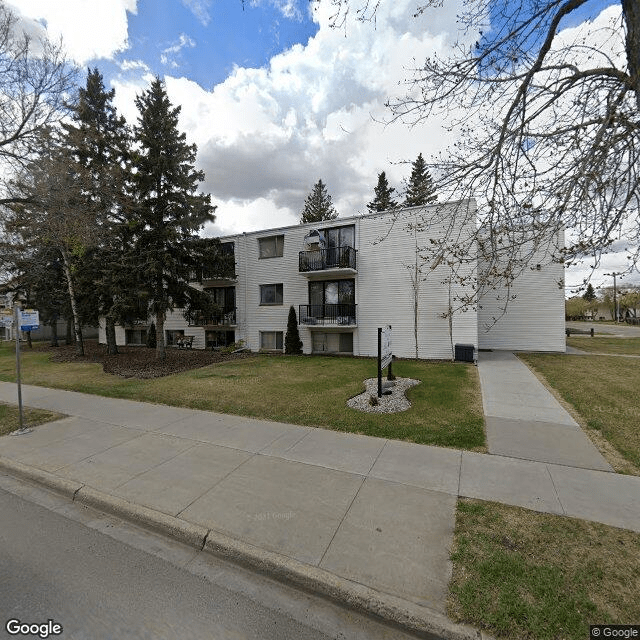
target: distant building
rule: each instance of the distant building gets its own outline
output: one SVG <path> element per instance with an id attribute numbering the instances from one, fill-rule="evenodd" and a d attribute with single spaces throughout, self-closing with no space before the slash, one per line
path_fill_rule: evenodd
<path id="1" fill-rule="evenodd" d="M 304 353 L 327 353 L 377 356 L 377 327 L 391 324 L 393 353 L 399 357 L 416 357 L 416 334 L 419 359 L 451 359 L 455 344 L 473 344 L 475 348 L 565 351 L 564 317 L 563 268 L 562 264 L 548 264 L 543 255 L 511 285 L 509 292 L 491 289 L 478 302 L 461 307 L 457 301 L 472 298 L 483 264 L 476 259 L 474 243 L 469 244 L 471 253 L 455 267 L 456 277 L 451 279 L 452 268 L 445 260 L 425 266 L 422 260 L 417 305 L 412 281 L 416 266 L 416 246 L 433 246 L 450 232 L 449 219 L 462 219 L 457 234 L 471 238 L 475 228 L 475 201 L 467 201 L 426 206 L 245 233 L 219 239 L 235 256 L 236 278 L 219 280 L 204 267 L 193 286 L 206 290 L 220 309 L 215 315 L 177 310 L 168 314 L 164 325 L 166 345 L 175 345 L 180 336 L 193 336 L 193 348 L 219 348 L 242 340 L 251 351 L 283 351 L 289 307 L 295 307 Z M 116 328 L 117 344 L 145 344 L 152 317 L 146 322 Z M 437 211 L 437 223 L 417 226 L 416 236 L 406 230 Z M 100 323 L 100 342 L 105 342 L 104 322 Z M 501 311 L 506 295 L 510 298 L 505 312 Z M 453 217 L 462 207 L 466 215 Z"/>

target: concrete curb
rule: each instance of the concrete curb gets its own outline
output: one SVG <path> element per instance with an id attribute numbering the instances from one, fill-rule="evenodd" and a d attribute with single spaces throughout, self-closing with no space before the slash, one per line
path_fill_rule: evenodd
<path id="1" fill-rule="evenodd" d="M 42 486 L 76 502 L 109 514 L 131 523 L 172 538 L 190 546 L 264 574 L 279 581 L 327 598 L 365 615 L 373 616 L 430 640 L 472 640 L 489 639 L 489 636 L 471 627 L 454 623 L 442 614 L 423 606 L 346 579 L 315 566 L 309 565 L 280 554 L 262 549 L 223 534 L 160 512 L 134 504 L 77 482 L 71 481 L 0 456 L 0 470 Z"/>

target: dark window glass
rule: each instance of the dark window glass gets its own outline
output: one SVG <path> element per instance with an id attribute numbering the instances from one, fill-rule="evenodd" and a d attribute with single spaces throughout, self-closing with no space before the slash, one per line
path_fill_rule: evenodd
<path id="1" fill-rule="evenodd" d="M 284 235 L 281 235 L 258 239 L 259 247 L 259 258 L 264 258 L 283 257 Z"/>
<path id="2" fill-rule="evenodd" d="M 264 350 L 283 350 L 283 332 L 269 331 L 271 332 L 260 332 L 260 348 Z"/>
<path id="3" fill-rule="evenodd" d="M 283 305 L 283 283 L 275 284 L 260 285 L 260 305 Z"/>
<path id="4" fill-rule="evenodd" d="M 339 280 L 335 281 L 331 281 L 309 282 L 309 305 L 335 304 L 355 304 L 355 280 Z"/>

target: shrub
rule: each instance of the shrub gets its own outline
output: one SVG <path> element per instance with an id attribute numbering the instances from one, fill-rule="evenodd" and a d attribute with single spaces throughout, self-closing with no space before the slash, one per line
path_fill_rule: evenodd
<path id="1" fill-rule="evenodd" d="M 302 354 L 302 342 L 299 335 L 296 312 L 293 306 L 291 306 L 289 311 L 285 341 L 285 353 L 294 355 L 298 354 Z"/>

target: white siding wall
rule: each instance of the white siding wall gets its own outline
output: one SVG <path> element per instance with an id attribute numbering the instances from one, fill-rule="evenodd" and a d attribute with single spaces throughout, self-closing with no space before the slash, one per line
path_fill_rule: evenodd
<path id="1" fill-rule="evenodd" d="M 438 220 L 446 220 L 449 212 L 453 215 L 455 204 L 403 210 L 395 221 L 390 214 L 366 217 L 360 224 L 360 250 L 358 254 L 358 276 L 356 289 L 358 297 L 358 311 L 359 355 L 377 356 L 377 327 L 387 324 L 392 325 L 392 345 L 394 354 L 400 357 L 415 357 L 414 312 L 414 296 L 410 272 L 414 270 L 416 241 L 411 233 L 407 231 L 407 225 L 428 221 L 432 212 L 437 212 Z M 426 267 L 422 268 L 425 278 L 419 288 L 418 333 L 418 357 L 425 359 L 447 359 L 452 357 L 452 344 L 460 343 L 478 345 L 476 312 L 472 309 L 454 312 L 450 335 L 448 318 L 442 316 L 449 311 L 449 288 L 445 282 L 449 280 L 450 269 L 442 263 L 431 271 Z M 443 238 L 445 231 L 443 223 L 434 223 L 418 234 L 417 247 L 430 246 L 430 239 Z M 464 286 L 471 285 L 474 275 L 472 266 L 462 266 L 458 275 L 471 277 L 467 285 L 452 287 L 452 297 Z M 471 215 L 467 216 L 471 221 L 475 218 L 475 203 L 463 203 Z"/>
<path id="2" fill-rule="evenodd" d="M 479 303 L 478 318 L 478 332 L 480 347 L 485 349 L 564 352 L 566 348 L 565 333 L 564 266 L 558 263 L 551 263 L 546 252 L 540 251 L 531 261 L 531 268 L 527 268 L 515 281 L 508 291 L 504 287 L 481 296 Z M 565 234 L 559 233 L 557 240 L 558 246 L 563 246 Z M 509 296 L 516 296 L 508 301 L 505 310 L 505 302 Z M 541 270 L 536 270 L 536 264 L 541 264 Z"/>

